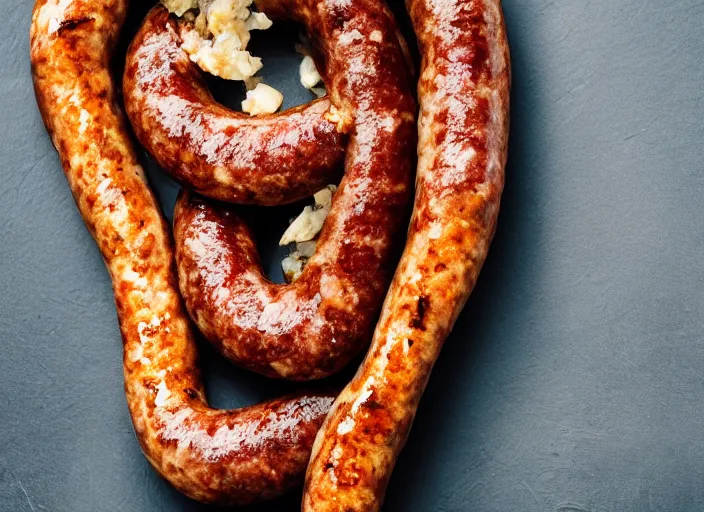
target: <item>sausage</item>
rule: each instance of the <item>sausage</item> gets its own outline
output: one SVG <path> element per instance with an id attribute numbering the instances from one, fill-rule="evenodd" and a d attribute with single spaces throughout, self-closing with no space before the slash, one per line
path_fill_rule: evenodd
<path id="1" fill-rule="evenodd" d="M 276 114 L 254 117 L 230 110 L 216 102 L 207 88 L 201 72 L 181 47 L 181 32 L 184 22 L 172 18 L 164 7 L 157 6 L 149 13 L 128 50 L 123 82 L 125 108 L 137 138 L 159 165 L 180 182 L 203 195 L 219 200 L 243 204 L 273 205 L 296 201 L 311 195 L 338 178 L 346 144 L 345 123 L 336 123 L 329 99 L 323 99 Z"/>
<path id="2" fill-rule="evenodd" d="M 338 371 L 366 346 L 391 275 L 392 243 L 401 228 L 409 195 L 416 148 L 415 117 L 416 107 L 404 52 L 398 38 L 395 21 L 383 3 L 376 0 L 356 0 L 347 3 L 334 0 L 259 0 L 257 6 L 271 18 L 287 18 L 304 23 L 323 55 L 331 100 L 342 118 L 351 118 L 353 125 L 345 160 L 345 173 L 320 236 L 316 251 L 299 278 L 291 285 L 275 285 L 264 278 L 251 233 L 231 208 L 211 204 L 187 192 L 176 204 L 174 230 L 181 291 L 191 316 L 204 334 L 225 356 L 245 367 L 269 376 L 298 380 L 321 378 Z"/>
<path id="3" fill-rule="evenodd" d="M 195 341 L 179 296 L 168 231 L 127 134 L 125 123 L 117 104 L 108 64 L 129 3 L 125 0 L 37 0 L 31 24 L 31 58 L 37 101 L 47 128 L 60 155 L 61 162 L 78 207 L 103 256 L 111 276 L 124 348 L 124 369 L 126 396 L 136 435 L 148 460 L 161 475 L 188 496 L 206 502 L 242 504 L 279 495 L 301 481 L 314 437 L 333 399 L 325 394 L 303 394 L 237 410 L 215 410 L 208 407 L 198 369 Z"/>
<path id="4" fill-rule="evenodd" d="M 347 512 L 378 511 L 395 461 L 406 439 L 430 373 L 443 344 L 474 285 L 492 239 L 498 215 L 507 152 L 510 67 L 507 41 L 499 0 L 407 0 L 407 4 L 423 58 L 419 88 L 419 158 L 415 204 L 406 247 L 386 298 L 368 355 L 351 382 L 339 396 L 316 439 L 304 487 L 303 512 Z"/>

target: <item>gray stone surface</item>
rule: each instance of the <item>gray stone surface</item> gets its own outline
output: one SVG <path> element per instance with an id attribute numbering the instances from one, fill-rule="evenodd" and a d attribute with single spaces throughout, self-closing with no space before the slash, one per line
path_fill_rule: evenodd
<path id="1" fill-rule="evenodd" d="M 529 512 L 704 511 L 704 279 L 704 96 L 704 4 L 698 0 L 663 1 L 504 0 L 514 68 L 511 147 L 503 209 L 496 239 L 478 286 L 446 346 L 424 398 L 412 435 L 389 487 L 384 512 Z M 122 391 L 121 348 L 109 282 L 99 255 L 78 214 L 35 105 L 28 59 L 28 31 L 32 1 L 2 1 L 6 18 L 0 50 L 0 391 L 0 511 L 193 511 L 206 509 L 178 495 L 150 469 L 134 438 Z M 209 394 L 216 406 L 231 407 L 251 403 L 289 388 L 237 370 L 203 347 Z M 306 101 L 306 93 L 297 86 L 291 32 L 275 46 L 258 39 L 271 83 L 283 87 L 290 103 Z M 256 226 L 266 247 L 271 247 L 289 213 L 272 209 Z M 169 211 L 176 187 L 155 170 L 151 175 Z M 297 511 L 299 495 L 252 511 Z"/>

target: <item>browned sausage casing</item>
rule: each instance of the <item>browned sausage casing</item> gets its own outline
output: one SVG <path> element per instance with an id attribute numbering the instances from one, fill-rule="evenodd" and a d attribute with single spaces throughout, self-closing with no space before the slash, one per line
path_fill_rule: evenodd
<path id="1" fill-rule="evenodd" d="M 198 68 L 181 48 L 181 22 L 170 16 L 165 8 L 158 6 L 150 12 L 128 50 L 123 83 L 126 111 L 139 141 L 165 170 L 190 188 L 208 197 L 235 203 L 271 205 L 296 201 L 316 192 L 336 179 L 344 154 L 345 136 L 339 131 L 330 113 L 330 100 L 323 99 L 276 114 L 253 117 L 230 110 L 216 102 L 210 93 Z"/>
<path id="2" fill-rule="evenodd" d="M 499 0 L 407 0 L 407 4 L 423 58 L 420 82 L 419 157 L 416 200 L 407 244 L 383 308 L 369 353 L 352 382 L 343 390 L 317 437 L 308 473 L 302 509 L 307 512 L 354 512 L 378 511 L 393 467 L 407 436 L 420 399 L 442 345 L 474 285 L 494 233 L 504 179 L 508 131 L 509 84 L 510 80 L 508 45 Z"/>
<path id="3" fill-rule="evenodd" d="M 277 285 L 265 280 L 254 244 L 246 226 L 231 209 L 210 204 L 187 193 L 177 203 L 174 231 L 181 290 L 190 314 L 207 338 L 226 356 L 241 365 L 267 375 L 297 380 L 320 378 L 339 370 L 365 346 L 388 284 L 392 241 L 401 227 L 410 190 L 415 151 L 415 106 L 407 64 L 392 15 L 381 1 L 354 0 L 347 3 L 330 0 L 259 0 L 257 6 L 272 18 L 291 18 L 304 24 L 323 53 L 331 98 L 341 117 L 351 119 L 353 126 L 345 162 L 345 175 L 336 193 L 314 254 L 299 279 L 290 285 Z"/>
<path id="4" fill-rule="evenodd" d="M 159 473 L 185 494 L 206 502 L 241 504 L 276 496 L 301 481 L 314 436 L 332 401 L 332 397 L 308 394 L 232 411 L 213 410 L 207 406 L 197 364 L 196 345 L 178 294 L 168 232 L 127 135 L 122 116 L 116 105 L 114 87 L 108 70 L 110 51 L 114 46 L 127 9 L 127 0 L 40 0 L 35 4 L 31 32 L 31 58 L 38 104 L 55 145 L 80 212 L 99 247 L 111 275 L 124 346 L 124 371 L 127 400 L 135 431 L 145 455 Z"/>

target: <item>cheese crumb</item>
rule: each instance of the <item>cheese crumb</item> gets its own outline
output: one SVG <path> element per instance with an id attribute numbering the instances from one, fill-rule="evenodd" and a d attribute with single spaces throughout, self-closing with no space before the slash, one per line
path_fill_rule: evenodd
<path id="1" fill-rule="evenodd" d="M 271 27 L 273 23 L 264 13 L 258 12 L 252 12 L 246 21 L 246 27 L 249 31 L 254 30 L 265 30 Z"/>
<path id="2" fill-rule="evenodd" d="M 301 214 L 293 221 L 280 240 L 279 245 L 285 245 L 295 242 L 304 242 L 313 240 L 321 230 L 324 222 L 331 208 L 332 200 L 332 196 L 337 187 L 331 185 L 314 194 L 315 206 L 306 206 Z"/>
<path id="3" fill-rule="evenodd" d="M 324 97 L 327 93 L 324 84 L 322 84 L 322 78 L 318 71 L 314 61 L 311 55 L 311 48 L 308 40 L 303 34 L 299 35 L 300 42 L 295 44 L 295 51 L 304 56 L 300 64 L 299 69 L 300 81 L 303 86 L 311 91 L 319 98 Z"/>
<path id="4" fill-rule="evenodd" d="M 316 67 L 314 60 L 310 55 L 306 55 L 301 62 L 299 70 L 300 76 L 300 81 L 303 86 L 308 89 L 312 89 L 322 81 L 322 79 Z"/>
<path id="5" fill-rule="evenodd" d="M 241 49 L 243 46 L 240 38 L 235 34 L 222 34 L 211 40 L 204 39 L 194 30 L 188 30 L 183 35 L 183 42 L 182 47 L 190 56 L 191 60 L 197 64 L 202 70 L 225 79 L 234 80 L 244 80 L 251 77 L 262 68 L 261 58 L 254 57 L 247 51 Z"/>
<path id="6" fill-rule="evenodd" d="M 175 14 L 180 17 L 188 11 L 194 9 L 198 8 L 198 0 L 163 0 L 163 4 L 170 12 Z"/>
<path id="7" fill-rule="evenodd" d="M 283 101 L 283 95 L 275 89 L 263 83 L 258 83 L 255 88 L 247 91 L 246 98 L 242 103 L 242 110 L 250 115 L 265 114 L 275 113 L 280 107 Z"/>
<path id="8" fill-rule="evenodd" d="M 317 243 L 316 241 L 300 242 L 296 244 L 296 249 L 291 254 L 282 260 L 282 268 L 285 280 L 289 283 L 293 282 L 299 278 L 309 258 L 312 257 L 315 251 Z"/>
<path id="9" fill-rule="evenodd" d="M 204 71 L 225 79 L 246 81 L 255 75 L 262 67 L 261 59 L 250 54 L 246 49 L 250 39 L 250 31 L 269 29 L 273 22 L 263 13 L 249 11 L 253 0 L 162 0 L 163 5 L 171 12 L 189 21 L 181 32 L 183 50 L 189 54 L 190 59 Z M 196 10 L 199 14 L 193 19 Z"/>
<path id="10" fill-rule="evenodd" d="M 295 250 L 281 262 L 285 279 L 288 283 L 295 281 L 301 274 L 309 258 L 313 256 L 317 244 L 316 240 L 330 211 L 332 204 L 332 197 L 337 187 L 333 185 L 329 185 L 314 195 L 315 206 L 305 206 L 303 211 L 290 225 L 280 240 L 279 245 L 283 246 L 295 242 Z"/>

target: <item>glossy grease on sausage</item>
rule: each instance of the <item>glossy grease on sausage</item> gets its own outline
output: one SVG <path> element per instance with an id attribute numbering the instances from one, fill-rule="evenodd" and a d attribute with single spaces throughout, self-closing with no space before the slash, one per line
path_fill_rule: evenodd
<path id="1" fill-rule="evenodd" d="M 188 496 L 206 502 L 241 504 L 277 496 L 301 481 L 313 439 L 333 399 L 326 395 L 306 394 L 231 411 L 209 409 L 198 369 L 195 342 L 179 297 L 168 231 L 130 142 L 109 72 L 110 53 L 116 42 L 128 5 L 126 0 L 38 0 L 34 8 L 31 31 L 31 59 L 37 99 L 44 121 L 57 149 L 77 205 L 104 258 L 112 280 L 124 349 L 124 369 L 126 396 L 136 435 L 147 458 L 157 471 Z"/>
<path id="2" fill-rule="evenodd" d="M 393 17 L 383 3 L 375 0 L 352 0 L 348 2 L 304 0 L 259 0 L 257 6 L 270 17 L 291 19 L 304 23 L 323 58 L 330 97 L 341 119 L 349 119 L 352 127 L 345 162 L 345 172 L 313 254 L 299 279 L 289 285 L 274 285 L 263 276 L 255 246 L 245 225 L 230 208 L 207 203 L 187 192 L 178 202 L 175 218 L 175 236 L 181 291 L 192 317 L 206 337 L 226 356 L 241 365 L 267 375 L 295 380 L 322 378 L 339 370 L 365 347 L 389 281 L 392 244 L 401 227 L 410 190 L 416 143 L 415 105 L 407 63 Z"/>
<path id="3" fill-rule="evenodd" d="M 161 167 L 186 186 L 208 197 L 233 203 L 271 205 L 292 202 L 313 194 L 338 177 L 344 154 L 347 128 L 334 122 L 329 99 L 321 99 L 280 113 L 253 117 L 227 108 L 215 101 L 208 89 L 201 72 L 181 47 L 183 22 L 169 15 L 165 8 L 157 6 L 147 16 L 128 50 L 123 85 L 126 111 L 138 139 Z"/>
<path id="4" fill-rule="evenodd" d="M 390 289 L 368 355 L 352 381 L 339 396 L 316 439 L 304 491 L 303 508 L 304 512 L 366 512 L 379 510 L 390 474 L 406 439 L 429 375 L 443 344 L 474 285 L 494 234 L 503 184 L 507 145 L 510 68 L 507 40 L 499 0 L 407 0 L 407 4 L 423 58 L 419 88 L 419 160 L 414 210 L 406 247 Z"/>

